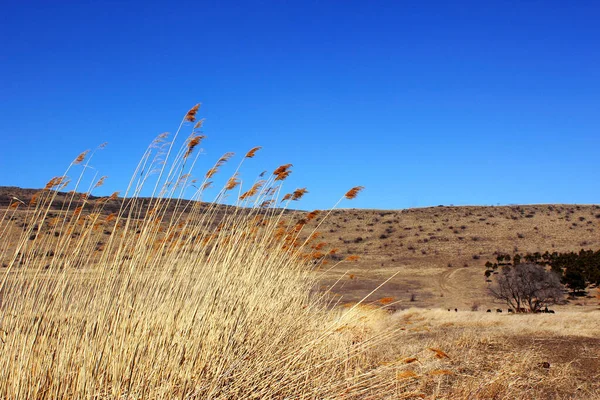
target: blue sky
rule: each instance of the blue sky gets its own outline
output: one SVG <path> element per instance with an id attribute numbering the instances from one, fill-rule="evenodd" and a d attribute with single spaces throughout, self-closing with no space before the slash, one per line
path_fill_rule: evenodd
<path id="1" fill-rule="evenodd" d="M 148 143 L 160 132 L 174 131 L 185 112 L 196 102 L 203 103 L 199 115 L 206 118 L 204 152 L 200 159 L 199 175 L 227 150 L 241 155 L 255 145 L 264 148 L 242 171 L 242 179 L 252 183 L 257 173 L 291 162 L 295 169 L 284 188 L 308 187 L 310 193 L 296 206 L 305 209 L 330 207 L 351 186 L 362 185 L 367 189 L 354 201 L 342 203 L 342 207 L 393 209 L 444 204 L 598 203 L 600 198 L 600 108 L 600 6 L 591 1 L 466 2 L 428 1 L 302 1 L 193 2 L 3 1 L 0 24 L 0 185 L 39 187 L 63 170 L 79 152 L 107 141 L 110 145 L 96 156 L 92 165 L 109 178 L 99 194 L 123 190 Z"/>

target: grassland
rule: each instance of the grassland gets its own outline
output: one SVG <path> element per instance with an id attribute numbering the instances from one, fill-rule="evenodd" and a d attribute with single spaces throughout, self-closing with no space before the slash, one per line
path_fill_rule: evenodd
<path id="1" fill-rule="evenodd" d="M 283 165 L 242 191 L 237 173 L 225 180 L 215 203 L 200 202 L 205 186 L 233 156 L 227 153 L 203 174 L 195 173 L 196 149 L 202 139 L 194 107 L 185 117 L 179 129 L 193 127 L 179 150 L 162 135 L 150 146 L 123 196 L 93 197 L 93 189 L 102 185 L 102 177 L 86 192 L 74 184 L 67 188 L 67 175 L 79 169 L 85 176 L 93 153 L 81 153 L 62 176 L 52 179 L 42 191 L 0 188 L 0 260 L 2 264 L 0 300 L 0 399 L 98 398 L 165 399 L 221 398 L 368 398 L 527 399 L 600 398 L 600 314 L 596 292 L 557 307 L 554 315 L 513 315 L 484 312 L 503 306 L 487 297 L 482 265 L 498 253 L 599 248 L 600 207 L 591 205 L 549 205 L 498 207 L 440 207 L 395 211 L 345 209 L 315 212 L 286 209 L 305 193 L 302 188 L 283 194 L 279 185 L 290 174 L 291 165 Z M 193 183 L 198 188 L 190 200 L 180 194 Z M 349 201 L 361 191 L 357 186 L 343 196 Z M 234 205 L 221 204 L 223 199 L 237 192 Z M 151 197 L 141 197 L 143 187 L 155 187 Z M 257 147 L 243 156 L 242 163 L 257 154 Z"/>

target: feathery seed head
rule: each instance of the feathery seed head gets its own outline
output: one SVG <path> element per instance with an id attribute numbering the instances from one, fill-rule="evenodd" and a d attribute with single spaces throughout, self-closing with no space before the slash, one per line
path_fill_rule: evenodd
<path id="1" fill-rule="evenodd" d="M 266 182 L 263 180 L 261 180 L 257 182 L 251 187 L 251 189 L 244 193 L 240 196 L 240 200 L 243 200 L 251 197 L 255 195 L 258 191 L 264 184 Z"/>
<path id="2" fill-rule="evenodd" d="M 290 167 L 291 169 L 292 165 L 293 164 L 284 164 L 277 168 L 272 174 L 276 176 L 275 181 L 285 180 L 291 173 Z"/>
<path id="3" fill-rule="evenodd" d="M 189 122 L 195 122 L 196 118 L 196 115 L 199 109 L 200 105 L 201 104 L 197 104 L 189 110 L 185 117 L 185 120 Z"/>
<path id="4" fill-rule="evenodd" d="M 288 170 L 276 176 L 275 181 L 282 181 L 288 178 L 292 171 Z"/>
<path id="5" fill-rule="evenodd" d="M 264 201 L 260 204 L 260 208 L 267 208 L 271 206 L 274 201 L 271 198 L 270 200 L 266 200 Z"/>
<path id="6" fill-rule="evenodd" d="M 39 195 L 38 193 L 35 193 L 30 200 L 29 205 L 30 206 L 35 206 L 37 204 Z"/>
<path id="7" fill-rule="evenodd" d="M 160 134 L 152 141 L 152 143 L 151 147 L 156 147 L 159 145 L 157 144 L 163 143 L 166 138 L 167 138 L 169 134 L 168 132 L 164 132 Z"/>
<path id="8" fill-rule="evenodd" d="M 303 197 L 308 192 L 306 188 L 299 188 L 294 191 L 292 195 L 292 200 L 296 201 Z"/>
<path id="9" fill-rule="evenodd" d="M 53 189 L 61 185 L 66 179 L 66 177 L 65 176 L 61 176 L 59 177 L 55 177 L 50 180 L 43 189 L 47 190 Z"/>
<path id="10" fill-rule="evenodd" d="M 104 184 L 105 180 L 108 177 L 106 176 L 102 176 L 95 185 L 94 188 L 96 188 L 100 187 Z"/>
<path id="11" fill-rule="evenodd" d="M 218 167 L 215 166 L 215 167 L 210 168 L 205 175 L 206 178 L 209 179 L 213 177 L 218 171 Z"/>
<path id="12" fill-rule="evenodd" d="M 292 198 L 292 194 L 290 193 L 286 194 L 285 194 L 282 199 L 281 202 L 288 200 L 290 200 Z"/>
<path id="13" fill-rule="evenodd" d="M 202 127 L 205 120 L 203 117 L 202 119 L 198 120 L 194 126 L 194 129 L 200 129 Z"/>
<path id="14" fill-rule="evenodd" d="M 306 215 L 306 219 L 309 221 L 315 218 L 320 212 L 320 210 L 315 210 L 310 212 Z"/>
<path id="15" fill-rule="evenodd" d="M 217 162 L 217 166 L 221 166 L 235 155 L 235 153 L 231 152 L 226 152 Z"/>
<path id="16" fill-rule="evenodd" d="M 235 187 L 239 185 L 240 181 L 238 178 L 238 174 L 237 172 L 231 177 L 230 177 L 225 187 L 225 190 L 231 190 L 235 188 Z"/>
<path id="17" fill-rule="evenodd" d="M 362 186 L 356 186 L 358 187 L 354 187 L 347 192 L 344 197 L 347 199 L 353 199 L 357 196 L 359 192 L 360 192 L 365 188 Z"/>
<path id="18" fill-rule="evenodd" d="M 269 187 L 271 188 L 267 188 L 264 192 L 265 196 L 270 196 L 274 195 L 277 191 L 278 187 Z"/>
<path id="19" fill-rule="evenodd" d="M 80 164 L 85 158 L 89 152 L 89 150 L 85 150 L 84 152 L 80 153 L 77 157 L 73 162 L 74 165 Z"/>
<path id="20" fill-rule="evenodd" d="M 183 158 L 186 159 L 190 156 L 194 149 L 201 141 L 201 140 L 205 138 L 205 136 L 201 135 L 197 135 L 192 137 L 188 140 L 186 153 L 185 153 Z"/>
<path id="21" fill-rule="evenodd" d="M 258 146 L 253 148 L 246 154 L 245 158 L 253 158 L 255 156 L 256 152 L 260 150 L 262 147 L 260 146 Z"/>

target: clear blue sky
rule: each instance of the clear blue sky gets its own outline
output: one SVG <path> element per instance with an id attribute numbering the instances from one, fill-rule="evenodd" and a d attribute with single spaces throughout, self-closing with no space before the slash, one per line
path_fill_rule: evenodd
<path id="1" fill-rule="evenodd" d="M 341 206 L 390 209 L 445 204 L 600 203 L 600 5 L 593 1 L 537 1 L 515 2 L 485 1 L 216 1 L 212 2 L 94 1 L 2 1 L 0 25 L 0 185 L 39 187 L 63 170 L 78 153 L 106 141 L 110 145 L 96 156 L 93 165 L 109 178 L 101 194 L 124 189 L 142 152 L 158 133 L 175 130 L 183 114 L 196 102 L 203 102 L 199 115 L 206 118 L 204 151 L 199 172 L 206 170 L 223 152 L 234 151 L 240 156 L 253 146 L 265 147 L 241 174 L 250 182 L 258 172 L 292 162 L 295 170 L 285 185 L 286 189 L 306 186 L 310 192 L 296 207 L 307 209 L 331 207 L 350 186 L 364 185 L 367 189 L 355 200 Z"/>

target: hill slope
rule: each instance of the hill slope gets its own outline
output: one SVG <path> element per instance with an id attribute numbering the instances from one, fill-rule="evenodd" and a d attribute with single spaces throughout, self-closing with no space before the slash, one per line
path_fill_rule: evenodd
<path id="1" fill-rule="evenodd" d="M 325 250 L 338 249 L 335 255 L 329 257 L 329 266 L 350 255 L 359 256 L 358 262 L 342 263 L 323 274 L 323 288 L 333 287 L 333 292 L 340 296 L 342 303 L 360 300 L 392 275 L 397 274 L 368 301 L 374 301 L 383 297 L 392 297 L 398 309 L 410 306 L 468 309 L 477 304 L 482 308 L 497 307 L 486 294 L 486 284 L 483 274 L 485 261 L 493 260 L 498 253 L 560 251 L 577 251 L 582 248 L 600 249 L 600 205 L 527 205 L 487 207 L 483 206 L 436 207 L 400 210 L 368 210 L 350 209 L 334 210 L 325 218 L 325 211 L 307 224 L 306 231 L 312 231 L 316 226 L 322 241 L 329 243 Z M 6 208 L 14 196 L 28 204 L 36 190 L 12 187 L 0 187 L 0 208 Z M 104 208 L 106 212 L 113 212 L 119 208 L 121 200 L 114 200 Z M 290 219 L 301 219 L 305 212 L 289 211 Z M 62 194 L 54 206 L 59 210 L 66 196 Z M 25 220 L 23 214 L 12 222 L 18 226 Z"/>

